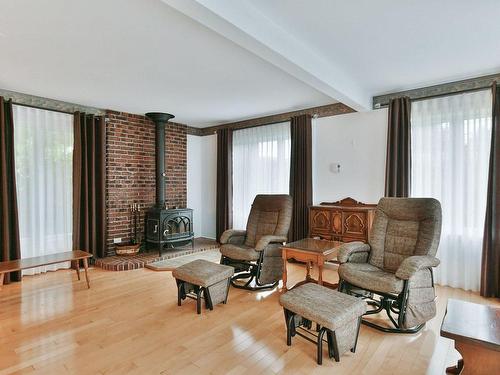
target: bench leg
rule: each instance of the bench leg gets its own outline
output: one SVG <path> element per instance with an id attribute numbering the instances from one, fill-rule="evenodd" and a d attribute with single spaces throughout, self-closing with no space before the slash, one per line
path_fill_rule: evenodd
<path id="1" fill-rule="evenodd" d="M 4 275 L 5 275 L 4 273 L 0 273 L 0 290 L 2 289 L 4 281 Z"/>
<path id="2" fill-rule="evenodd" d="M 78 281 L 80 281 L 81 280 L 80 275 L 80 263 L 78 259 L 77 261 L 75 261 L 73 265 L 74 265 L 76 272 Z"/>
<path id="3" fill-rule="evenodd" d="M 88 275 L 88 260 L 87 258 L 83 258 L 83 262 L 85 274 L 87 285 L 90 290 L 90 283 Z"/>

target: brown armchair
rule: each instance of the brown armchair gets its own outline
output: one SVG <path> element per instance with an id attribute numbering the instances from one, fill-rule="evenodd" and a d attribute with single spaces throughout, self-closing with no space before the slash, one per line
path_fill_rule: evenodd
<path id="1" fill-rule="evenodd" d="M 343 244 L 338 253 L 339 269 L 339 291 L 364 298 L 375 309 L 367 311 L 365 315 L 376 314 L 385 310 L 395 328 L 381 326 L 363 318 L 363 323 L 386 332 L 411 333 L 419 331 L 425 323 L 436 315 L 435 295 L 432 268 L 439 265 L 439 261 L 435 256 L 441 235 L 441 206 L 437 200 L 430 198 L 382 198 L 378 204 L 368 243 L 354 242 Z"/>
<path id="2" fill-rule="evenodd" d="M 246 230 L 226 230 L 220 237 L 221 264 L 232 265 L 235 269 L 235 274 L 230 281 L 234 287 L 252 290 L 257 290 L 269 288 L 274 288 L 282 277 L 282 271 L 281 246 L 286 242 L 292 214 L 292 198 L 288 195 L 257 195 L 254 200 L 248 220 Z M 248 279 L 244 284 L 236 283 L 240 279 Z"/>

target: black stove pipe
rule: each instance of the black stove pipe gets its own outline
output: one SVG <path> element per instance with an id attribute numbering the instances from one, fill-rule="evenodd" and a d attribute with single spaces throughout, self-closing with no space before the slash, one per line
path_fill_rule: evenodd
<path id="1" fill-rule="evenodd" d="M 155 123 L 156 127 L 155 141 L 156 141 L 155 147 L 156 159 L 156 207 L 161 208 L 165 208 L 165 180 L 166 176 L 165 169 L 165 124 L 171 119 L 175 117 L 174 115 L 167 113 L 151 112 L 144 115 Z"/>

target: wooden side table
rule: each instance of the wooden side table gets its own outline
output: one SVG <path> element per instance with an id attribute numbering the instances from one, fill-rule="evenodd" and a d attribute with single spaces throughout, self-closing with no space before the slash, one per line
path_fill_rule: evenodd
<path id="1" fill-rule="evenodd" d="M 500 307 L 489 306 L 451 299 L 448 299 L 446 314 L 443 320 L 441 328 L 441 336 L 455 340 L 455 348 L 462 356 L 457 365 L 446 369 L 446 373 L 461 374 L 497 374 L 500 368 Z"/>
<path id="2" fill-rule="evenodd" d="M 320 285 L 324 285 L 332 288 L 336 288 L 338 284 L 334 284 L 323 281 L 322 271 L 325 262 L 336 258 L 338 253 L 338 248 L 343 242 L 331 241 L 308 238 L 289 243 L 282 247 L 283 269 L 283 288 L 287 290 L 287 267 L 288 259 L 293 259 L 306 263 L 306 279 L 295 286 L 297 286 L 307 282 L 316 282 Z M 310 272 L 313 264 L 317 264 L 319 273 L 318 280 L 314 280 L 311 276 Z"/>

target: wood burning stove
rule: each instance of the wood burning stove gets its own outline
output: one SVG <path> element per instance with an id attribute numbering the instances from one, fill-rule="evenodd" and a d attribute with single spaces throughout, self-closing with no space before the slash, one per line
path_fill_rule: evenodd
<path id="1" fill-rule="evenodd" d="M 155 144 L 156 158 L 156 205 L 147 211 L 145 230 L 146 248 L 157 247 L 160 255 L 163 248 L 190 243 L 194 247 L 193 216 L 193 211 L 188 208 L 179 208 L 167 209 L 165 201 L 165 129 L 166 123 L 171 119 L 175 117 L 171 114 L 154 112 L 145 114 L 156 124 L 156 140 Z"/>

